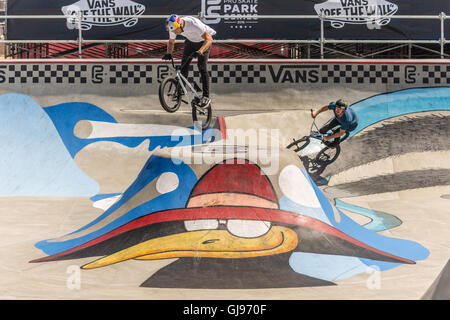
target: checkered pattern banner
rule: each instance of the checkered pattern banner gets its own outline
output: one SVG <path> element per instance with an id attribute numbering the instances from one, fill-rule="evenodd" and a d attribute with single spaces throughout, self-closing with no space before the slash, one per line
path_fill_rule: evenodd
<path id="1" fill-rule="evenodd" d="M 215 64 L 213 62 L 208 65 L 211 84 L 258 86 L 268 84 L 275 84 L 280 86 L 296 84 L 339 85 L 404 84 L 437 85 L 450 85 L 450 65 L 418 64 L 414 65 L 394 64 L 347 64 L 343 63 L 335 64 L 278 64 L 256 63 L 251 64 L 225 63 Z M 170 73 L 170 69 L 167 65 L 147 64 L 63 64 L 54 63 L 50 64 L 0 64 L 0 83 L 13 85 L 32 84 L 69 84 L 78 85 L 82 84 L 131 85 L 157 85 L 163 77 Z M 200 76 L 197 66 L 193 63 L 190 67 L 189 78 L 198 80 Z M 161 72 L 160 68 L 165 68 L 165 72 Z"/>
<path id="2" fill-rule="evenodd" d="M 123 84 L 139 84 L 141 83 L 148 84 L 152 83 L 153 79 L 152 74 L 152 65 L 109 65 L 109 83 L 114 84 L 118 83 Z"/>
<path id="3" fill-rule="evenodd" d="M 218 65 L 210 65 L 209 71 L 211 83 L 221 83 L 226 84 L 233 83 L 238 84 L 245 83 L 249 84 L 266 83 L 266 65 L 239 65 L 241 64 L 231 65 L 226 64 Z M 190 70 L 193 70 L 194 78 L 200 76 L 199 72 L 192 69 L 195 69 L 191 66 Z"/>
<path id="4" fill-rule="evenodd" d="M 400 66 L 396 65 L 368 65 L 370 66 L 362 65 L 324 65 L 320 67 L 323 73 L 322 78 L 322 83 L 342 83 L 351 84 L 355 83 L 362 84 L 387 83 L 391 81 L 396 84 L 401 82 Z"/>
<path id="5" fill-rule="evenodd" d="M 449 65 L 445 66 L 438 65 L 430 66 L 426 65 L 428 66 L 423 66 L 422 70 L 423 72 L 423 83 L 426 84 L 441 84 L 446 85 L 450 84 L 450 67 Z"/>
<path id="6" fill-rule="evenodd" d="M 45 83 L 60 84 L 64 83 L 75 84 L 83 84 L 87 83 L 88 79 L 87 75 L 88 67 L 87 65 L 74 65 L 60 64 L 56 65 L 46 64 L 24 64 L 20 65 L 4 65 L 0 66 L 0 74 L 4 74 L 4 82 L 11 84 L 30 84 Z"/>

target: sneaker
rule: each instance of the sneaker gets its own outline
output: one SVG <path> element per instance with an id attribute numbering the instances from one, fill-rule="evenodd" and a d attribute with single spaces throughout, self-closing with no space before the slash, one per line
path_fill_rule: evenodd
<path id="1" fill-rule="evenodd" d="M 207 97 L 204 96 L 201 100 L 200 102 L 200 106 L 203 108 L 204 108 L 208 107 L 211 102 L 211 99 Z"/>

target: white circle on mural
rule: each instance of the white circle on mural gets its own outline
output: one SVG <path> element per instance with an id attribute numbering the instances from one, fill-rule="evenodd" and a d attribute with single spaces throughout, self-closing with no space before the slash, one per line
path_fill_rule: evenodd
<path id="1" fill-rule="evenodd" d="M 320 203 L 312 186 L 310 181 L 309 181 L 298 167 L 293 165 L 287 165 L 281 172 L 279 176 L 279 185 L 284 195 L 294 202 L 304 206 L 316 208 L 320 208 L 321 207 Z"/>
<path id="2" fill-rule="evenodd" d="M 238 237 L 249 238 L 259 237 L 263 235 L 269 231 L 271 227 L 271 222 L 267 221 L 253 220 L 249 220 L 231 219 L 227 221 L 227 228 L 230 233 Z"/>
<path id="3" fill-rule="evenodd" d="M 161 174 L 156 183 L 156 188 L 159 193 L 164 194 L 173 191 L 178 188 L 179 184 L 179 179 L 177 175 L 175 173 L 171 172 L 166 172 L 162 174 Z"/>
<path id="4" fill-rule="evenodd" d="M 217 229 L 219 225 L 219 221 L 216 219 L 200 219 L 198 220 L 188 220 L 184 221 L 185 228 L 189 231 L 205 230 L 212 229 Z"/>

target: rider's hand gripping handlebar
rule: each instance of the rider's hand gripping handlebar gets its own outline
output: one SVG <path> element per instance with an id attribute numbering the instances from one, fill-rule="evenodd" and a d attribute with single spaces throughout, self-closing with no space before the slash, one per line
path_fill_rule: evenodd
<path id="1" fill-rule="evenodd" d="M 182 65 L 178 66 L 175 65 L 173 57 L 171 55 L 171 62 L 174 69 L 180 69 L 180 70 L 188 63 L 194 58 L 192 54 Z"/>

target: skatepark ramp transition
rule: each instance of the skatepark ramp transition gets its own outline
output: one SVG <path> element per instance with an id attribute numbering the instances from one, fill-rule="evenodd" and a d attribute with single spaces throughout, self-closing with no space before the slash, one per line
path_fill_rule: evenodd
<path id="1" fill-rule="evenodd" d="M 158 71 L 165 70 L 159 62 L 68 61 L 3 62 L 0 98 L 0 124 L 2 155 L 0 187 L 2 252 L 1 297 L 5 299 L 181 299 L 310 299 L 447 299 L 448 260 L 450 256 L 449 219 L 450 183 L 450 62 L 412 62 L 408 65 L 392 62 L 317 61 L 293 62 L 244 61 L 230 70 L 223 61 L 211 62 L 214 71 L 224 69 L 212 82 L 214 119 L 209 129 L 201 131 L 194 127 L 188 108 L 174 114 L 165 114 L 157 102 Z M 360 119 L 358 127 L 341 146 L 340 156 L 317 175 L 311 173 L 305 161 L 313 152 L 296 153 L 284 147 L 293 139 L 308 135 L 312 121 L 309 111 L 345 96 Z M 124 82 L 117 88 L 118 70 L 136 70 L 126 76 L 141 80 Z M 53 69 L 63 72 L 59 82 L 51 76 Z M 324 113 L 316 119 L 322 124 L 332 116 Z M 243 72 L 240 82 L 229 71 Z M 27 70 L 36 72 L 37 77 L 27 78 Z M 338 76 L 347 70 L 347 78 Z M 440 71 L 441 77 L 431 76 Z"/>

